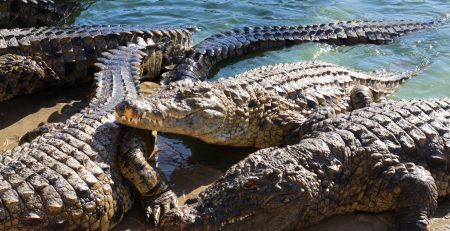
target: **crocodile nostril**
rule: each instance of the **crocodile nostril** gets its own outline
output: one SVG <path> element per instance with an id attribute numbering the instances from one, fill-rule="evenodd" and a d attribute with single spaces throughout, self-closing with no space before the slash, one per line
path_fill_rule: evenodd
<path id="1" fill-rule="evenodd" d="M 116 106 L 115 110 L 118 115 L 124 115 L 126 110 L 126 109 L 130 108 L 131 104 L 131 102 L 127 100 L 123 101 Z"/>
<path id="2" fill-rule="evenodd" d="M 137 112 L 133 106 L 134 104 L 129 100 L 125 100 L 123 101 L 117 105 L 115 109 L 117 116 L 121 117 L 125 117 L 129 119 L 139 117 L 140 112 Z"/>

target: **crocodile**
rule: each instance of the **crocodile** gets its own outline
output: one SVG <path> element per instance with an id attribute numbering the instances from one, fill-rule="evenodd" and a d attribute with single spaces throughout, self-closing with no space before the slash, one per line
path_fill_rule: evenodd
<path id="1" fill-rule="evenodd" d="M 258 68 L 234 77 L 233 80 L 221 80 L 217 83 L 207 82 L 200 82 L 217 61 L 206 63 L 201 75 L 190 71 L 186 72 L 181 69 L 192 70 L 199 66 L 187 55 L 173 71 L 163 74 L 163 83 L 176 82 L 162 87 L 159 93 L 151 95 L 143 100 L 126 100 L 116 107 L 117 122 L 136 128 L 183 134 L 197 137 L 209 143 L 238 146 L 267 147 L 291 142 L 282 136 L 294 129 L 304 121 L 306 116 L 320 106 L 331 105 L 338 113 L 366 106 L 374 101 L 379 101 L 394 90 L 401 82 L 417 73 L 423 66 L 413 71 L 397 74 L 382 72 L 362 72 L 320 62 L 285 64 Z M 172 191 L 168 190 L 155 200 L 142 202 L 146 212 L 147 221 L 154 225 L 157 220 L 156 216 L 163 214 L 171 208 L 177 207 L 177 201 Z M 255 41 L 245 49 L 239 49 L 241 53 L 264 48 L 268 41 Z M 209 57 L 214 57 L 214 49 L 223 49 L 223 43 L 209 44 Z M 271 115 L 261 114 L 265 106 L 272 107 Z M 290 111 L 300 110 L 303 114 L 296 113 L 287 123 Z M 204 44 L 216 36 L 212 36 L 199 44 Z M 260 98 L 267 101 L 256 104 Z M 285 119 L 281 124 L 277 116 Z M 358 42 L 350 39 L 347 44 Z M 183 77 L 183 73 L 187 74 L 194 77 Z M 341 35 L 340 41 L 346 41 Z M 282 113 L 277 115 L 277 110 Z M 350 35 L 352 30 L 348 29 Z M 268 96 L 267 91 L 271 92 Z"/>
<path id="2" fill-rule="evenodd" d="M 143 129 L 186 135 L 198 138 L 208 143 L 233 146 L 262 148 L 273 146 L 284 145 L 286 136 L 293 129 L 303 124 L 307 117 L 319 107 L 333 107 L 336 113 L 342 113 L 366 106 L 374 102 L 382 101 L 386 95 L 393 92 L 401 82 L 416 74 L 422 67 L 417 66 L 416 70 L 396 74 L 384 71 L 367 72 L 359 71 L 320 61 L 314 61 L 264 66 L 253 69 L 232 77 L 215 81 L 194 82 L 188 79 L 163 86 L 158 93 L 136 99 L 128 99 L 117 106 L 116 111 L 117 121 L 122 124 Z"/>
<path id="3" fill-rule="evenodd" d="M 12 54 L 28 57 L 27 63 L 38 62 L 33 69 L 28 68 L 25 72 L 17 74 L 18 70 L 14 65 L 9 65 L 0 72 L 0 102 L 15 96 L 42 90 L 41 86 L 68 85 L 79 79 L 90 80 L 85 76 L 91 76 L 93 64 L 100 53 L 108 49 L 112 49 L 131 41 L 135 43 L 144 43 L 151 38 L 155 43 L 170 38 L 176 45 L 181 39 L 187 48 L 192 46 L 191 33 L 197 29 L 193 27 L 186 27 L 170 33 L 147 26 L 106 25 L 93 26 L 48 27 L 4 30 L 0 30 L 0 63 L 5 62 L 11 62 L 12 56 L 3 57 L 1 55 Z M 173 47 L 171 52 L 164 51 L 165 57 L 155 52 L 153 64 L 157 67 L 168 66 L 175 60 L 177 64 L 175 69 L 162 74 L 164 84 L 184 78 L 189 75 L 194 79 L 204 79 L 209 70 L 217 63 L 225 58 L 277 46 L 308 41 L 315 41 L 342 44 L 369 43 L 373 41 L 373 35 L 380 41 L 391 41 L 393 37 L 402 35 L 411 31 L 428 28 L 440 21 L 436 20 L 428 22 L 400 21 L 389 22 L 375 21 L 353 21 L 305 26 L 247 27 L 211 36 L 198 44 L 189 52 Z M 146 75 L 150 79 L 159 78 L 161 69 L 148 68 L 155 71 Z M 57 74 L 45 75 L 41 74 L 49 71 L 47 66 Z M 32 79 L 34 75 L 38 78 L 30 84 L 25 80 Z M 176 55 L 185 57 L 172 60 Z"/>
<path id="4" fill-rule="evenodd" d="M 200 80 L 204 80 L 209 74 L 216 64 L 226 59 L 234 57 L 238 57 L 251 52 L 260 51 L 272 48 L 307 42 L 315 42 L 342 45 L 369 43 L 378 44 L 383 44 L 392 41 L 396 37 L 415 31 L 431 27 L 441 21 L 439 20 L 426 22 L 406 21 L 343 21 L 324 24 L 314 25 L 282 26 L 263 26 L 236 28 L 232 30 L 222 32 L 209 37 L 197 44 L 171 69 L 162 74 L 162 83 L 165 84 L 175 81 L 188 78 L 195 81 Z"/>
<path id="5" fill-rule="evenodd" d="M 53 1 L 45 0 L 0 0 L 0 28 L 30 27 L 51 26 L 66 24 L 66 22 L 81 11 L 91 5 L 95 0 L 51 0 Z"/>
<path id="6" fill-rule="evenodd" d="M 162 230 L 299 230 L 334 214 L 350 213 L 355 211 L 376 213 L 391 210 L 395 211 L 396 230 L 427 230 L 428 220 L 437 206 L 437 200 L 444 197 L 450 192 L 448 164 L 450 153 L 450 98 L 438 99 L 402 101 L 377 104 L 314 123 L 312 133 L 298 136 L 299 140 L 296 144 L 283 147 L 273 147 L 259 150 L 230 168 L 225 175 L 211 185 L 196 198 L 189 200 L 182 206 L 174 208 L 163 215 L 159 221 Z"/>
<path id="7" fill-rule="evenodd" d="M 137 97 L 139 80 L 144 73 L 144 66 L 160 48 L 160 44 L 150 44 L 144 49 L 141 45 L 131 44 L 126 47 L 119 47 L 103 53 L 96 67 L 101 70 L 95 73 L 95 81 L 96 89 L 93 97 L 85 109 L 69 118 L 66 122 L 53 126 L 30 141 L 0 154 L 0 229 L 13 230 L 72 229 L 95 230 L 105 230 L 110 229 L 119 222 L 132 205 L 133 194 L 130 182 L 138 189 L 144 199 L 157 195 L 168 195 L 167 188 L 159 174 L 148 163 L 154 144 L 149 132 L 135 129 L 121 129 L 115 122 L 113 111 L 116 104 L 128 97 Z M 137 177 L 141 172 L 136 172 L 136 168 L 146 172 L 145 176 Z"/>
<path id="8" fill-rule="evenodd" d="M 175 28 L 148 26 L 113 25 L 96 25 L 92 26 L 50 27 L 0 30 L 0 63 L 3 64 L 0 70 L 0 102 L 19 95 L 36 92 L 44 87 L 65 86 L 72 84 L 77 81 L 89 81 L 95 69 L 93 65 L 101 53 L 109 49 L 113 49 L 131 42 L 139 44 L 154 44 L 170 40 L 174 46 L 165 46 L 161 52 L 152 53 L 153 57 L 148 59 L 146 75 L 150 77 L 159 74 L 161 66 L 171 64 L 172 53 L 178 53 L 180 47 L 192 47 L 192 32 L 197 29 L 193 27 L 185 27 Z M 22 70 L 23 65 L 28 66 Z"/>
<path id="9" fill-rule="evenodd" d="M 136 53 L 136 48 L 123 48 L 104 55 L 108 58 L 102 61 L 108 65 L 100 65 L 103 70 L 97 74 L 98 90 L 89 107 L 73 117 L 65 123 L 54 127 L 26 143 L 1 155 L 0 163 L 4 166 L 3 182 L 7 196 L 2 198 L 5 229 L 9 229 L 13 226 L 22 229 L 37 228 L 35 229 L 64 227 L 90 229 L 107 229 L 112 227 L 118 222 L 129 207 L 132 194 L 127 184 L 122 177 L 127 178 L 138 190 L 144 199 L 152 199 L 155 194 L 174 201 L 174 194 L 167 190 L 158 173 L 146 162 L 149 145 L 142 144 L 143 139 L 132 139 L 138 135 L 121 135 L 127 142 L 118 145 L 117 136 L 120 131 L 111 119 L 112 106 L 127 97 L 136 98 L 136 81 L 130 81 L 130 76 L 135 77 L 139 74 L 157 73 L 153 68 L 145 68 L 146 64 L 150 62 L 154 67 L 160 58 L 154 59 L 148 57 L 161 57 L 155 54 L 155 49 L 144 59 L 144 70 L 128 69 L 126 64 L 133 66 L 137 64 L 129 53 Z M 136 39 L 136 43 L 153 44 L 154 40 Z M 168 204 L 163 200 L 161 204 L 163 210 Z M 43 192 L 47 190 L 51 190 L 51 197 Z M 35 65 L 46 67 L 38 60 Z M 58 52 L 57 57 L 64 57 L 64 53 Z M 65 49 L 53 48 L 51 50 L 63 51 Z M 171 43 L 160 39 L 165 45 Z M 37 173 L 26 171 L 27 167 Z M 119 146 L 120 151 L 114 150 Z M 52 68 L 58 75 L 58 71 Z M 18 50 L 22 49 L 19 44 Z M 172 202 L 171 207 L 175 206 Z"/>

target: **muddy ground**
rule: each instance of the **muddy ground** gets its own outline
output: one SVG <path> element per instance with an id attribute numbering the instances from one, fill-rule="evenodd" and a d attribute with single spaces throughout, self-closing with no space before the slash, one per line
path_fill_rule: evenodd
<path id="1" fill-rule="evenodd" d="M 241 151 L 224 147 L 210 147 L 205 144 L 200 144 L 201 148 L 194 148 L 199 141 L 192 140 L 182 143 L 177 143 L 177 137 L 161 136 L 158 140 L 159 153 L 160 157 L 159 163 L 167 174 L 174 189 L 179 197 L 181 203 L 187 199 L 196 195 L 204 189 L 209 184 L 222 175 L 229 163 L 224 166 L 210 161 L 202 161 L 208 153 L 219 153 L 219 161 L 227 158 L 226 152 L 241 152 L 231 158 L 233 162 L 238 161 L 248 150 Z M 89 92 L 89 87 L 81 87 L 78 89 L 67 91 L 63 94 L 47 94 L 20 97 L 0 104 L 0 151 L 12 148 L 16 145 L 21 136 L 41 123 L 58 122 L 63 121 L 85 105 L 86 97 Z M 353 214 L 339 215 L 329 218 L 314 226 L 307 229 L 309 231 L 342 231 L 353 230 L 376 231 L 388 230 L 393 225 L 393 213 L 384 213 L 382 214 Z M 430 229 L 436 231 L 450 230 L 450 200 L 440 203 L 438 210 L 431 222 Z M 138 205 L 128 214 L 125 220 L 114 230 L 146 230 L 143 212 Z M 144 91 L 151 92 L 152 86 L 145 86 Z M 196 151 L 204 153 L 196 157 Z"/>

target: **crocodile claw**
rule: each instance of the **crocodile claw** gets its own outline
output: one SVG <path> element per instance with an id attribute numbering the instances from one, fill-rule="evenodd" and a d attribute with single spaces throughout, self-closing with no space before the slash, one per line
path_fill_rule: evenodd
<path id="1" fill-rule="evenodd" d="M 170 190 L 165 192 L 158 197 L 147 205 L 145 205 L 146 219 L 147 223 L 152 226 L 154 227 L 158 226 L 161 217 L 165 217 L 163 216 L 169 211 L 173 209 L 178 209 L 178 200 L 176 194 L 172 191 Z"/>

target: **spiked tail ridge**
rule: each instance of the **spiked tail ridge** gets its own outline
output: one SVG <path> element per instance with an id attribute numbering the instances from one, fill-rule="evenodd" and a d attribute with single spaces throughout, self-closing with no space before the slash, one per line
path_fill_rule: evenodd
<path id="1" fill-rule="evenodd" d="M 391 72 L 381 69 L 371 72 L 371 75 L 367 76 L 370 78 L 361 78 L 361 75 L 352 76 L 356 84 L 364 85 L 370 88 L 372 91 L 375 101 L 380 101 L 384 99 L 395 92 L 402 83 L 411 78 L 419 74 L 425 70 L 430 64 L 430 59 L 423 59 L 415 68 L 407 71 L 401 72 Z"/>

